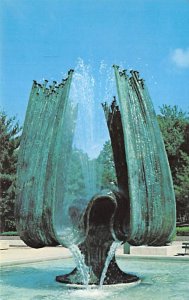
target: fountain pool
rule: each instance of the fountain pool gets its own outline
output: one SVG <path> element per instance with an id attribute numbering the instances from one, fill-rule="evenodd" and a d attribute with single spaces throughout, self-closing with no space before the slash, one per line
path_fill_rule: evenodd
<path id="1" fill-rule="evenodd" d="M 143 258 L 135 258 L 133 261 L 132 257 L 126 258 L 119 257 L 117 262 L 121 269 L 126 272 L 135 274 L 140 277 L 141 283 L 135 286 L 122 284 L 113 286 L 104 286 L 101 288 L 79 288 L 69 287 L 55 281 L 55 276 L 61 273 L 69 273 L 75 266 L 74 262 L 71 258 L 67 259 L 49 261 L 37 263 L 31 263 L 7 267 L 3 267 L 1 271 L 1 300 L 11 300 L 15 299 L 26 300 L 24 299 L 33 300 L 51 299 L 68 300 L 95 299 L 102 300 L 107 299 L 128 300 L 132 299 L 149 300 L 165 300 L 169 299 L 180 300 L 187 300 L 189 293 L 189 285 L 188 287 L 189 277 L 188 266 L 189 260 L 184 258 L 161 259 Z"/>

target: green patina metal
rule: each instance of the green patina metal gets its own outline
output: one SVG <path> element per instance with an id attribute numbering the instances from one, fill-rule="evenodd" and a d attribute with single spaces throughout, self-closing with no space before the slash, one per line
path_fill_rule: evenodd
<path id="1" fill-rule="evenodd" d="M 149 94 L 143 80 L 139 78 L 138 72 L 131 71 L 131 78 L 124 71 L 120 72 L 118 67 L 114 65 L 119 101 L 119 108 L 114 100 L 112 107 L 104 106 L 111 138 L 119 190 L 124 196 L 117 197 L 117 205 L 111 221 L 114 231 L 114 237 L 121 240 L 125 240 L 134 245 L 162 245 L 171 240 L 175 227 L 175 201 L 171 176 L 166 154 L 160 131 Z M 69 200 L 64 199 L 66 176 L 64 167 L 70 159 L 70 153 L 77 114 L 77 107 L 73 107 L 69 101 L 69 94 L 73 71 L 68 72 L 68 78 L 58 85 L 54 82 L 53 86 L 46 88 L 46 82 L 42 85 L 34 81 L 28 105 L 19 153 L 16 211 L 17 229 L 22 239 L 31 247 L 40 247 L 59 244 L 61 240 L 60 235 L 64 236 L 64 226 L 59 228 L 58 222 L 67 217 L 63 211 L 65 207 L 69 212 Z M 74 224 L 72 229 L 76 228 L 77 244 L 83 243 L 83 228 Z M 71 207 L 73 215 L 78 212 L 75 207 Z M 78 219 L 73 220 L 74 223 L 82 217 L 84 212 Z M 65 202 L 65 206 L 61 203 Z"/>
<path id="2" fill-rule="evenodd" d="M 131 71 L 131 77 L 128 76 L 125 71 L 120 72 L 118 67 L 114 65 L 119 101 L 121 122 L 116 122 L 122 124 L 121 132 L 124 142 L 117 144 L 117 150 L 114 146 L 114 155 L 117 152 L 123 153 L 123 145 L 124 143 L 126 169 L 125 186 L 123 182 L 123 178 L 119 179 L 120 175 L 118 177 L 120 188 L 124 190 L 129 199 L 130 214 L 127 229 L 128 240 L 130 244 L 137 245 L 147 244 L 150 245 L 162 245 L 171 240 L 175 230 L 176 217 L 175 200 L 172 179 L 163 141 L 151 100 L 147 89 L 143 80 L 139 78 L 139 73 L 135 71 Z M 113 129 L 112 139 L 114 144 L 119 140 L 114 134 L 115 129 Z M 113 112 L 118 109 L 114 106 Z M 112 114 L 113 119 L 116 114 Z"/>
<path id="3" fill-rule="evenodd" d="M 18 165 L 17 195 L 16 208 L 15 212 L 17 224 L 17 228 L 21 238 L 31 247 L 42 247 L 46 245 L 53 245 L 58 244 L 53 229 L 54 210 L 53 210 L 56 193 L 57 179 L 57 169 L 60 163 L 61 165 L 60 152 L 58 148 L 62 148 L 62 133 L 65 129 L 65 122 L 64 113 L 68 102 L 68 98 L 72 76 L 72 69 L 68 75 L 67 79 L 63 81 L 60 85 L 56 86 L 56 82 L 53 82 L 53 85 L 46 88 L 47 80 L 41 85 L 34 81 L 32 88 L 26 115 L 19 152 Z M 68 148 L 71 141 L 67 141 L 66 146 Z"/>

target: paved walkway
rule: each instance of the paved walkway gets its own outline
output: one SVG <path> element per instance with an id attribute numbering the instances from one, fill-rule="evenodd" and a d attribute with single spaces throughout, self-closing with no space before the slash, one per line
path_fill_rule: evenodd
<path id="1" fill-rule="evenodd" d="M 0 250 L 0 265 L 5 266 L 30 262 L 58 259 L 67 258 L 72 256 L 70 251 L 68 249 L 61 246 L 53 247 L 47 247 L 36 249 L 28 247 L 21 241 L 9 241 L 13 243 L 9 247 L 9 248 L 4 250 Z M 169 250 L 165 256 L 174 257 L 179 253 L 184 253 L 184 250 L 182 248 L 182 242 L 174 242 L 169 246 Z M 135 256 L 141 256 L 152 255 L 151 253 L 147 252 L 144 254 L 145 246 L 139 247 L 131 247 L 131 253 L 128 257 Z M 123 245 L 116 252 L 117 255 L 123 255 Z M 181 258 L 189 259 L 189 255 L 185 256 L 177 256 Z M 153 254 L 154 257 L 159 255 L 157 254 Z M 150 248 L 149 246 L 145 248 Z M 157 246 L 153 248 L 158 248 Z M 140 253 L 141 251 L 142 249 L 142 253 Z"/>
<path id="2" fill-rule="evenodd" d="M 10 265 L 17 264 L 32 262 L 38 261 L 53 260 L 72 257 L 70 250 L 61 246 L 53 247 L 46 247 L 38 249 L 31 248 L 26 246 L 18 246 L 16 247 L 9 247 L 8 249 L 4 250 L 0 250 L 0 266 L 6 266 Z M 123 247 L 117 250 L 119 254 L 123 254 Z"/>
<path id="3" fill-rule="evenodd" d="M 26 247 L 19 246 L 21 247 L 11 247 L 6 250 L 0 250 L 0 265 L 4 266 L 6 265 L 10 265 L 23 263 L 39 261 L 50 260 L 71 257 L 71 253 L 70 252 L 67 248 L 63 248 L 62 246 L 52 247 L 46 247 L 38 249 L 36 249 L 32 248 L 24 246 Z"/>

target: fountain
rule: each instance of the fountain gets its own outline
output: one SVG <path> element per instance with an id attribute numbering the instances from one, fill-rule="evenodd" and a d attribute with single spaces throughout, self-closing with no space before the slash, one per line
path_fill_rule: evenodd
<path id="1" fill-rule="evenodd" d="M 47 87 L 48 81 L 41 84 L 34 81 L 31 92 L 25 120 L 19 154 L 16 211 L 17 229 L 21 238 L 28 246 L 36 248 L 61 245 L 70 249 L 76 262 L 77 266 L 71 273 L 64 275 L 57 275 L 56 280 L 62 283 L 84 285 L 110 285 L 120 283 L 130 283 L 139 281 L 138 276 L 123 272 L 116 263 L 115 254 L 116 248 L 126 241 L 133 245 L 164 245 L 172 239 L 175 227 L 175 201 L 171 176 L 162 138 L 150 98 L 144 82 L 136 71 L 131 71 L 130 77 L 116 66 L 114 68 L 118 97 L 118 104 L 115 97 L 110 105 L 105 101 L 102 106 L 94 96 L 95 83 L 89 69 L 82 64 L 79 71 L 69 70 L 68 77 L 59 84 L 54 81 L 52 85 Z M 114 158 L 109 160 L 109 155 Z"/>

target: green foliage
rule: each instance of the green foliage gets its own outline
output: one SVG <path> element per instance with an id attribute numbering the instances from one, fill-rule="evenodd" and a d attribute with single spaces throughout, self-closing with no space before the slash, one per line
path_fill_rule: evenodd
<path id="1" fill-rule="evenodd" d="M 102 186 L 106 188 L 108 187 L 113 188 L 117 183 L 117 182 L 114 163 L 112 149 L 111 143 L 110 141 L 106 141 L 104 145 L 102 150 L 98 158 L 98 163 L 99 165 L 102 169 L 102 176 L 101 183 L 102 181 Z"/>
<path id="2" fill-rule="evenodd" d="M 87 195 L 93 192 L 96 194 L 97 190 L 111 188 L 115 185 L 116 181 L 116 177 L 115 172 L 112 151 L 110 141 L 105 142 L 104 146 L 97 159 L 89 159 L 88 155 L 80 150 L 73 149 L 69 161 L 69 166 L 65 177 L 66 181 L 66 189 L 67 197 L 69 197 L 71 201 L 78 198 L 78 196 L 84 199 Z"/>
<path id="3" fill-rule="evenodd" d="M 189 220 L 189 155 L 182 151 L 180 151 L 180 160 L 178 166 L 177 171 L 175 175 L 174 182 L 175 193 L 177 202 L 177 210 L 179 215 L 187 217 L 186 218 L 186 220 Z"/>
<path id="4" fill-rule="evenodd" d="M 85 186 L 83 173 L 82 162 L 83 161 L 87 160 L 85 156 L 87 156 L 80 150 L 81 151 L 74 149 L 76 150 L 72 151 L 71 156 L 69 160 L 69 165 L 68 172 L 66 175 L 66 191 L 68 195 L 72 195 L 73 200 L 77 198 L 79 196 L 77 195 L 82 195 L 84 198 L 85 192 Z"/>
<path id="5" fill-rule="evenodd" d="M 187 125 L 187 121 L 188 119 L 185 113 L 178 109 L 177 105 L 172 107 L 171 106 L 163 105 L 163 106 L 160 110 L 161 115 L 158 116 L 158 119 L 161 131 L 163 135 L 165 146 L 167 152 L 169 157 L 172 157 L 177 155 L 180 153 L 178 153 L 181 147 L 185 140 L 185 133 Z"/>
<path id="6" fill-rule="evenodd" d="M 20 142 L 20 138 L 19 134 L 21 129 L 15 117 L 9 119 L 4 112 L 0 112 L 0 194 L 0 218 L 1 222 L 0 227 L 2 231 L 15 230 L 14 212 L 15 190 L 16 174 L 17 152 Z"/>
<path id="7" fill-rule="evenodd" d="M 189 220 L 189 145 L 189 119 L 187 113 L 183 112 L 176 106 L 171 107 L 171 106 L 164 105 L 160 110 L 160 114 L 158 117 L 160 128 L 162 133 L 169 162 L 172 174 L 175 192 L 176 197 L 177 211 L 177 218 L 181 220 L 185 221 Z"/>
<path id="8" fill-rule="evenodd" d="M 187 235 L 188 237 L 189 233 L 189 226 L 186 226 L 182 227 L 177 227 L 176 229 L 177 235 L 181 235 L 180 236 L 182 235 L 184 236 Z"/>

